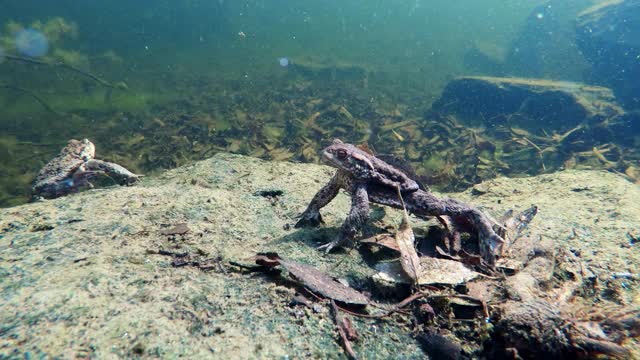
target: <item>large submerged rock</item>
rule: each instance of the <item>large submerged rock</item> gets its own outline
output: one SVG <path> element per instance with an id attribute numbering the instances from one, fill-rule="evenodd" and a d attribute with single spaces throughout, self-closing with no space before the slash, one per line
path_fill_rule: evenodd
<path id="1" fill-rule="evenodd" d="M 441 115 L 454 115 L 464 122 L 471 125 L 492 127 L 499 125 L 506 125 L 524 128 L 534 131 L 550 130 L 565 131 L 584 123 L 592 123 L 622 115 L 624 111 L 616 102 L 615 97 L 610 89 L 573 82 L 523 78 L 474 76 L 456 78 L 446 86 L 439 100 L 434 103 L 432 110 Z"/>
<path id="2" fill-rule="evenodd" d="M 595 81 L 606 84 L 614 89 L 617 97 L 630 109 L 636 109 L 640 108 L 640 52 L 640 0 L 607 0 L 580 13 L 577 18 L 576 27 L 576 41 L 584 55 L 593 67 L 592 73 Z"/>
<path id="3" fill-rule="evenodd" d="M 323 256 L 314 246 L 333 238 L 350 207 L 350 199 L 343 193 L 323 211 L 327 226 L 317 229 L 296 229 L 290 228 L 313 195 L 332 175 L 333 169 L 321 166 L 267 161 L 220 153 L 210 159 L 167 172 L 158 178 L 147 178 L 135 186 L 93 190 L 61 198 L 0 210 L 0 358 L 66 357 L 93 357 L 100 358 L 142 356 L 169 358 L 181 357 L 256 358 L 339 358 L 342 354 L 329 313 L 289 307 L 294 291 L 291 284 L 263 275 L 251 275 L 229 265 L 229 261 L 242 261 L 260 251 L 275 251 L 291 260 L 307 263 L 346 280 L 364 290 L 375 272 L 356 251 Z M 493 215 L 501 214 L 509 208 L 521 209 L 535 202 L 540 212 L 529 229 L 538 239 L 569 249 L 604 285 L 623 274 L 626 288 L 620 292 L 620 304 L 638 307 L 640 299 L 634 278 L 638 272 L 640 254 L 632 237 L 639 233 L 640 188 L 611 173 L 594 171 L 571 171 L 530 178 L 491 180 L 455 197 L 482 206 Z M 353 321 L 361 336 L 354 344 L 355 351 L 363 358 L 424 358 L 424 353 L 401 322 Z M 388 210 L 389 222 L 399 219 L 399 212 Z"/>
<path id="4" fill-rule="evenodd" d="M 575 43 L 575 35 L 572 21 L 580 10 L 585 9 L 582 1 L 550 0 L 534 8 L 526 19 L 520 32 L 510 45 L 503 65 L 507 73 L 525 77 L 545 78 L 581 81 L 584 71 L 590 67 L 581 54 Z"/>

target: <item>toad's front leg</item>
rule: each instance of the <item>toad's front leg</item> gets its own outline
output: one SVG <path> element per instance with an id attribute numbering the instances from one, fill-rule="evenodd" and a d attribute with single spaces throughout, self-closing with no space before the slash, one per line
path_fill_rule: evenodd
<path id="1" fill-rule="evenodd" d="M 301 215 L 295 226 L 297 228 L 308 226 L 317 226 L 324 223 L 319 210 L 332 201 L 339 192 L 340 188 L 340 182 L 338 178 L 338 174 L 336 173 L 327 184 L 320 189 L 313 198 L 305 211 Z"/>
<path id="2" fill-rule="evenodd" d="M 354 239 L 359 229 L 360 230 L 367 219 L 369 214 L 369 199 L 365 184 L 355 185 L 352 195 L 352 205 L 349 213 L 342 226 L 339 234 L 336 239 L 329 243 L 321 246 L 317 249 L 324 249 L 326 253 L 329 253 L 334 247 L 339 246 Z"/>

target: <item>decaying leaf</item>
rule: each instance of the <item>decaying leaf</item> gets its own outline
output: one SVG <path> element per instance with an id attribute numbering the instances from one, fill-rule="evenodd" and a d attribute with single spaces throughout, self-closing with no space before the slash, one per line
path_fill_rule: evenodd
<path id="1" fill-rule="evenodd" d="M 418 285 L 442 284 L 453 285 L 464 283 L 477 277 L 479 274 L 458 261 L 446 259 L 426 257 L 420 258 L 421 272 L 417 280 Z M 412 283 L 411 279 L 407 278 L 399 262 L 383 262 L 375 265 L 375 269 L 379 272 L 373 277 L 384 281 L 398 283 Z"/>
<path id="2" fill-rule="evenodd" d="M 431 138 L 426 141 L 426 145 L 431 145 L 436 144 L 439 140 L 440 142 L 440 137 L 439 135 L 435 135 L 435 136 Z"/>
<path id="3" fill-rule="evenodd" d="M 339 106 L 335 111 L 337 115 L 343 117 L 348 120 L 352 120 L 353 119 L 353 115 L 343 106 Z"/>
<path id="4" fill-rule="evenodd" d="M 278 161 L 284 161 L 289 159 L 293 157 L 294 155 L 293 153 L 286 149 L 282 148 L 276 148 L 278 149 L 270 150 L 269 154 L 273 160 Z"/>
<path id="5" fill-rule="evenodd" d="M 304 143 L 306 144 L 302 147 L 301 154 L 304 159 L 308 161 L 316 161 L 318 158 L 316 149 L 311 142 L 307 143 Z"/>
<path id="6" fill-rule="evenodd" d="M 384 132 L 407 126 L 415 122 L 412 118 L 411 120 L 406 120 L 398 122 L 394 122 L 381 126 L 381 131 Z"/>
<path id="7" fill-rule="evenodd" d="M 359 242 L 368 245 L 376 245 L 388 248 L 399 252 L 401 248 L 399 248 L 396 240 L 392 234 L 388 234 L 380 234 L 361 240 Z"/>
<path id="8" fill-rule="evenodd" d="M 418 280 L 418 284 L 422 285 L 435 284 L 460 284 L 471 280 L 479 276 L 480 274 L 461 263 L 453 260 L 436 258 L 424 258 L 421 262 L 422 272 Z"/>
<path id="9" fill-rule="evenodd" d="M 518 136 L 527 137 L 531 137 L 531 133 L 526 130 L 519 128 L 512 127 L 511 129 L 510 129 L 512 133 Z"/>
<path id="10" fill-rule="evenodd" d="M 368 304 L 368 300 L 366 296 L 350 287 L 346 286 L 324 273 L 310 266 L 303 264 L 281 260 L 281 265 L 287 269 L 291 275 L 311 290 L 324 296 L 344 303 L 360 305 L 364 305 Z"/>
<path id="11" fill-rule="evenodd" d="M 397 141 L 401 142 L 405 141 L 405 138 L 399 133 L 396 130 L 392 129 L 391 132 Z"/>
<path id="12" fill-rule="evenodd" d="M 339 282 L 332 277 L 308 265 L 303 264 L 283 259 L 273 252 L 268 254 L 260 254 L 255 257 L 256 264 L 272 267 L 280 265 L 286 269 L 293 278 L 312 291 L 321 295 L 327 298 L 349 304 L 360 305 L 366 305 L 369 301 L 367 297 L 363 294 L 354 289 Z"/>
<path id="13" fill-rule="evenodd" d="M 403 207 L 403 215 L 401 223 L 397 233 L 396 233 L 395 238 L 401 255 L 400 262 L 405 273 L 412 281 L 415 284 L 422 273 L 420 260 L 415 249 L 415 237 L 412 229 L 409 223 L 409 219 L 399 187 L 398 186 L 397 191 Z"/>

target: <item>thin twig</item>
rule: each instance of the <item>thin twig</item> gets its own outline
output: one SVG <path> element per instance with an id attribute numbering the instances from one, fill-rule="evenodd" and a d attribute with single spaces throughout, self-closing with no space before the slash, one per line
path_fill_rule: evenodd
<path id="1" fill-rule="evenodd" d="M 348 338 L 344 328 L 343 327 L 343 322 L 342 318 L 339 313 L 339 310 L 334 300 L 332 299 L 330 300 L 333 313 L 334 321 L 338 330 L 340 336 L 342 340 L 343 345 L 350 359 L 357 360 L 357 356 L 354 351 Z"/>
<path id="2" fill-rule="evenodd" d="M 467 295 L 459 294 L 449 294 L 447 295 L 437 295 L 427 296 L 430 298 L 449 298 L 453 297 L 478 303 L 481 307 L 482 307 L 485 318 L 489 318 L 489 314 L 488 307 L 485 301 L 482 299 Z"/>
<path id="3" fill-rule="evenodd" d="M 536 149 L 540 158 L 543 170 L 544 171 L 546 171 L 546 167 L 544 163 L 544 160 L 542 154 L 542 149 L 526 137 L 521 138 L 528 143 Z"/>
<path id="4" fill-rule="evenodd" d="M 340 307 L 339 308 L 344 311 L 352 315 L 360 317 L 376 319 L 382 319 L 390 316 L 397 312 L 403 313 L 402 309 L 414 301 L 424 297 L 427 294 L 420 292 L 419 293 L 415 293 L 395 305 L 390 309 L 382 309 L 386 311 L 386 312 L 382 314 L 376 315 L 363 314 L 350 311 L 350 310 Z M 375 307 L 374 304 L 368 304 L 370 305 Z"/>

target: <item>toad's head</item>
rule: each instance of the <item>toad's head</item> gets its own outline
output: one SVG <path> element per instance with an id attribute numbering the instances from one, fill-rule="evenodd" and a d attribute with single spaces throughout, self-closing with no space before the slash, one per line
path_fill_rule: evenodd
<path id="1" fill-rule="evenodd" d="M 371 155 L 355 146 L 351 144 L 347 144 L 336 138 L 331 145 L 324 149 L 322 155 L 323 159 L 327 164 L 347 172 L 359 179 L 367 179 L 371 178 L 371 173 L 375 171 Z"/>

